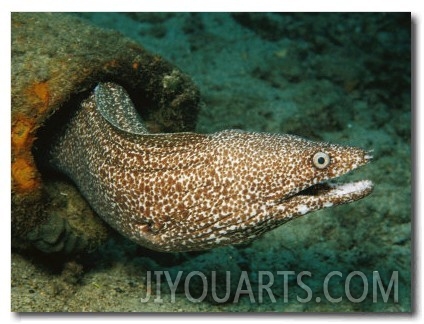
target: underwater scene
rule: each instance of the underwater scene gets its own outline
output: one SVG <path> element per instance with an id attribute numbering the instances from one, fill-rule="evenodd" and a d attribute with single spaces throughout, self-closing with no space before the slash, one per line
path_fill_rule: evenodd
<path id="1" fill-rule="evenodd" d="M 12 225 L 11 312 L 168 312 L 385 313 L 412 312 L 412 266 L 411 37 L 411 13 L 137 13 L 12 13 L 11 202 Z"/>

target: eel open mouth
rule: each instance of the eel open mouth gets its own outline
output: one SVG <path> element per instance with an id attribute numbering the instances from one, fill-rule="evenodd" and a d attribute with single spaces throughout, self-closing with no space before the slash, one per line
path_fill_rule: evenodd
<path id="1" fill-rule="evenodd" d="M 362 180 L 355 182 L 345 183 L 325 182 L 314 185 L 303 190 L 297 193 L 295 196 L 331 196 L 339 196 L 355 194 L 362 194 L 367 191 L 366 195 L 370 193 L 368 191 L 372 190 L 373 186 L 372 181 L 368 180 Z"/>
<path id="2" fill-rule="evenodd" d="M 298 206 L 297 212 L 301 215 L 303 215 L 312 211 L 333 206 L 344 204 L 364 198 L 372 192 L 373 188 L 373 183 L 369 180 L 362 180 L 354 182 L 346 183 L 325 182 L 314 185 L 303 190 L 292 196 L 285 201 L 285 204 L 289 203 L 293 203 Z"/>

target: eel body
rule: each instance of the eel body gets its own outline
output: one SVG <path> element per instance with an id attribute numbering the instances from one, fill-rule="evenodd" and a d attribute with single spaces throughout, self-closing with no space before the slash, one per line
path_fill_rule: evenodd
<path id="1" fill-rule="evenodd" d="M 100 83 L 79 108 L 51 150 L 51 164 L 70 177 L 95 211 L 108 223 L 120 233 L 143 246 L 156 250 L 171 252 L 208 249 L 224 245 L 246 242 L 290 220 L 316 210 L 355 201 L 366 196 L 372 191 L 373 185 L 369 180 L 340 184 L 327 182 L 369 162 L 371 154 L 359 148 L 310 141 L 293 135 L 260 133 L 230 130 L 209 134 L 183 133 L 161 134 L 149 134 L 125 90 L 119 85 L 112 83 Z"/>

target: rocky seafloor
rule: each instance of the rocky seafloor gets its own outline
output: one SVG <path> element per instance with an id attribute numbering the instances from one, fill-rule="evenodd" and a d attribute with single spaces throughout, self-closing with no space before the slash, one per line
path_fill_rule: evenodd
<path id="1" fill-rule="evenodd" d="M 411 194 L 411 18 L 408 13 L 348 13 L 344 14 L 258 13 L 85 13 L 77 15 L 100 27 L 117 30 L 141 44 L 147 49 L 164 57 L 190 75 L 201 91 L 202 104 L 196 131 L 207 133 L 229 128 L 278 133 L 290 133 L 321 141 L 357 146 L 373 151 L 374 161 L 343 179 L 370 179 L 376 184 L 373 193 L 365 199 L 349 204 L 312 213 L 281 226 L 248 245 L 223 247 L 204 252 L 188 253 L 158 253 L 144 249 L 116 234 L 96 251 L 61 262 L 43 254 L 12 253 L 12 312 L 358 312 L 408 312 L 412 311 L 411 270 L 412 199 Z M 174 292 L 167 286 L 168 274 L 173 282 L 181 278 Z M 227 283 L 227 270 L 231 274 Z"/>

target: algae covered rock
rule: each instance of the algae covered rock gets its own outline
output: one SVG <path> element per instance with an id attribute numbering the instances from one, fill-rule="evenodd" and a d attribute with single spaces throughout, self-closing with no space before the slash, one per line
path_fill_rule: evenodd
<path id="1" fill-rule="evenodd" d="M 46 156 L 47 145 L 55 136 L 55 130 L 66 121 L 79 104 L 100 81 L 113 81 L 125 87 L 141 114 L 149 130 L 153 132 L 173 132 L 194 130 L 199 108 L 199 93 L 189 78 L 177 68 L 158 56 L 149 53 L 136 43 L 115 32 L 97 28 L 71 15 L 54 13 L 12 13 L 12 108 L 11 142 L 12 208 L 12 246 L 16 248 L 34 247 L 45 252 L 69 253 L 93 250 L 108 236 L 108 228 L 95 214 L 73 185 L 63 177 L 48 171 L 48 162 Z"/>

